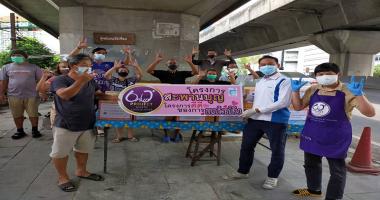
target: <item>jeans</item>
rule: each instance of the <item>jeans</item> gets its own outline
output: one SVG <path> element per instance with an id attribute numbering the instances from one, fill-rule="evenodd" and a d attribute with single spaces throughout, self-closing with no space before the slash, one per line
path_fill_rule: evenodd
<path id="1" fill-rule="evenodd" d="M 254 158 L 254 154 L 255 148 L 257 144 L 262 137 L 265 132 L 268 137 L 272 154 L 270 163 L 268 167 L 268 177 L 273 178 L 278 178 L 284 164 L 285 150 L 285 146 L 287 137 L 286 132 L 287 125 L 285 124 L 271 122 L 267 121 L 255 120 L 249 119 L 243 130 L 243 136 L 240 153 L 239 163 L 239 167 L 238 172 L 244 174 L 248 174 L 253 163 Z"/>

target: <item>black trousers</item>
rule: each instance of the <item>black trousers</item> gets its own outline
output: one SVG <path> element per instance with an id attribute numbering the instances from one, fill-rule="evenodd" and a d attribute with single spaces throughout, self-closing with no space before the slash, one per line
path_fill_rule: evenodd
<path id="1" fill-rule="evenodd" d="M 345 159 L 326 158 L 328 161 L 330 172 L 330 177 L 327 188 L 326 195 L 326 199 L 342 199 L 343 197 L 346 180 L 346 170 L 347 172 L 346 166 Z M 307 182 L 308 189 L 317 191 L 321 191 L 322 173 L 322 157 L 317 155 L 312 154 L 305 152 L 304 155 L 304 160 L 305 164 L 304 165 Z"/>

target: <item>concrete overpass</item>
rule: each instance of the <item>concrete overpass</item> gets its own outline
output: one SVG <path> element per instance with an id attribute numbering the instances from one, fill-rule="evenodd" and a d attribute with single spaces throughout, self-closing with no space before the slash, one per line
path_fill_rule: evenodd
<path id="1" fill-rule="evenodd" d="M 313 44 L 331 54 L 330 59 L 341 66 L 345 75 L 372 75 L 372 70 L 373 54 L 380 51 L 380 1 L 378 0 L 275 0 L 253 0 L 246 6 L 232 13 L 211 26 L 201 31 L 200 36 L 200 43 L 201 51 L 206 51 L 209 47 L 221 52 L 225 48 L 231 48 L 236 56 L 250 55 L 303 46 Z"/>
<path id="2" fill-rule="evenodd" d="M 101 46 L 110 49 L 109 58 L 118 58 L 121 56 L 120 51 L 120 45 L 104 45 L 94 44 L 93 35 L 94 32 L 116 33 L 132 33 L 136 35 L 136 40 L 134 44 L 138 58 L 141 64 L 146 64 L 152 60 L 155 52 L 160 50 L 169 57 L 181 58 L 185 55 L 191 53 L 192 47 L 198 45 L 200 29 L 206 27 L 247 2 L 248 0 L 172 0 L 141 0 L 137 1 L 131 0 L 35 0 L 0 0 L 0 3 L 8 7 L 54 36 L 59 37 L 61 46 L 61 53 L 67 53 L 74 48 L 77 42 L 82 35 L 87 36 L 90 47 Z"/>

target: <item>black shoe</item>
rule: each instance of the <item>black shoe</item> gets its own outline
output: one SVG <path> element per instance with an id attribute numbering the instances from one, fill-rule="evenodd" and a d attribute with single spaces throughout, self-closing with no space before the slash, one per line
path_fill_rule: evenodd
<path id="1" fill-rule="evenodd" d="M 11 138 L 16 140 L 19 139 L 23 138 L 24 137 L 28 135 L 24 132 L 19 132 L 15 133 L 15 134 L 11 136 Z"/>
<path id="2" fill-rule="evenodd" d="M 32 132 L 32 137 L 34 138 L 38 138 L 42 136 L 42 135 L 39 131 L 36 131 Z"/>

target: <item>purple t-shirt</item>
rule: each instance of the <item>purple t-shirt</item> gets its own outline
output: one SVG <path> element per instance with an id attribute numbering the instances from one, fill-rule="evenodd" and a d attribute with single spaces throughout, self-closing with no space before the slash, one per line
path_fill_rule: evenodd
<path id="1" fill-rule="evenodd" d="M 93 62 L 92 65 L 92 71 L 96 73 L 97 74 L 94 79 L 100 88 L 101 91 L 104 92 L 108 90 L 109 90 L 109 82 L 104 76 L 107 71 L 113 67 L 114 63 L 112 62 L 103 62 L 99 63 Z"/>
<path id="2" fill-rule="evenodd" d="M 0 80 L 7 80 L 8 82 L 7 95 L 10 96 L 20 98 L 29 98 L 38 96 L 36 89 L 37 82 L 41 79 L 43 73 L 41 69 L 36 65 L 28 63 L 20 64 L 12 63 L 5 65 L 1 68 L 0 75 Z"/>

